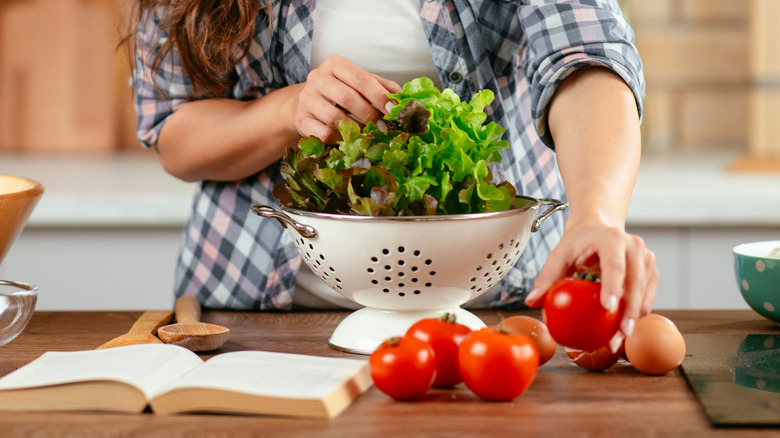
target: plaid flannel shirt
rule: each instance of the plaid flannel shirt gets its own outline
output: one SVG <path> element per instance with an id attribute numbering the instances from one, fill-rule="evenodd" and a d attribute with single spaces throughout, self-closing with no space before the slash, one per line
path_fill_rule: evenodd
<path id="1" fill-rule="evenodd" d="M 560 1 L 530 0 L 420 0 L 420 17 L 443 86 L 453 89 L 462 99 L 469 100 L 479 89 L 491 89 L 497 97 L 488 111 L 489 119 L 508 129 L 504 136 L 511 148 L 502 150 L 502 162 L 493 172 L 513 183 L 522 195 L 565 199 L 546 122 L 547 107 L 560 82 L 575 69 L 591 66 L 605 66 L 622 77 L 634 93 L 640 114 L 644 88 L 641 62 L 633 44 L 634 32 L 624 19 L 616 1 L 598 0 Z M 194 194 L 191 214 L 183 232 L 175 278 L 175 295 L 195 295 L 206 308 L 290 310 L 300 258 L 289 233 L 276 221 L 258 217 L 249 211 L 252 204 L 279 205 L 270 193 L 274 184 L 282 181 L 277 163 L 240 182 L 202 181 Z M 306 81 L 317 0 L 272 0 L 273 17 L 269 20 L 264 9 L 257 16 L 255 37 L 248 54 L 235 68 L 235 83 L 228 97 L 243 100 L 253 99 L 288 85 Z M 167 118 L 181 106 L 198 98 L 174 51 L 159 67 L 154 83 L 149 68 L 162 40 L 168 36 L 159 29 L 159 11 L 153 11 L 137 34 L 136 68 L 133 79 L 138 117 L 138 139 L 147 147 L 154 145 Z M 492 306 L 518 307 L 548 255 L 562 235 L 565 215 L 553 214 L 539 231 L 533 234 L 518 263 L 506 275 Z"/>

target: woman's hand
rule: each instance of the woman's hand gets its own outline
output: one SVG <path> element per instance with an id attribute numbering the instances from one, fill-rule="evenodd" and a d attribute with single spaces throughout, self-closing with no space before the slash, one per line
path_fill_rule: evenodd
<path id="1" fill-rule="evenodd" d="M 654 254 L 646 248 L 642 239 L 625 232 L 625 218 L 640 162 L 641 140 L 635 96 L 619 76 L 604 68 L 593 67 L 574 71 L 560 84 L 552 100 L 548 114 L 548 124 L 555 143 L 557 159 L 571 211 L 561 240 L 550 255 L 525 303 L 533 307 L 540 307 L 544 295 L 553 282 L 583 268 L 595 269 L 601 277 L 601 303 L 606 308 L 616 308 L 622 298 L 626 306 L 620 332 L 626 336 L 630 335 L 637 318 L 651 309 L 654 300 L 658 276 Z"/>
<path id="2" fill-rule="evenodd" d="M 634 323 L 638 318 L 650 312 L 655 298 L 659 273 L 655 263 L 655 254 L 645 247 L 644 241 L 638 236 L 627 233 L 624 229 L 595 221 L 579 221 L 575 218 L 568 222 L 562 239 L 549 256 L 546 263 L 536 279 L 533 290 L 526 299 L 526 304 L 532 307 L 540 307 L 545 293 L 558 279 L 573 275 L 577 271 L 585 271 L 598 274 L 601 281 L 601 303 L 607 309 L 615 309 L 621 299 L 625 301 L 626 307 L 620 330 L 626 337 L 632 332 Z"/>
<path id="3" fill-rule="evenodd" d="M 161 132 L 156 148 L 160 162 L 169 173 L 186 181 L 213 180 L 229 181 L 238 180 L 254 174 L 280 159 L 286 148 L 297 143 L 301 137 L 316 136 L 331 145 L 340 138 L 337 128 L 338 120 L 351 116 L 365 123 L 379 119 L 389 102 L 387 93 L 400 91 L 401 87 L 393 82 L 368 73 L 343 58 L 332 56 L 310 74 L 307 82 L 277 89 L 259 98 L 247 101 L 228 99 L 204 99 L 190 102 L 171 115 Z"/>
<path id="4" fill-rule="evenodd" d="M 387 111 L 388 103 L 393 104 L 386 94 L 400 91 L 401 87 L 396 83 L 372 74 L 360 68 L 345 58 L 333 55 L 327 58 L 320 66 L 310 72 L 306 81 L 300 89 L 295 106 L 294 123 L 302 137 L 315 136 L 327 144 L 332 144 L 340 138 L 338 131 L 338 121 L 348 117 L 353 117 L 363 124 L 378 120 Z"/>

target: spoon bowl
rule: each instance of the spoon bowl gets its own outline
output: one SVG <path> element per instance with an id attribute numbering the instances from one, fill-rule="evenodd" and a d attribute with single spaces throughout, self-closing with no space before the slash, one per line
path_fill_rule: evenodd
<path id="1" fill-rule="evenodd" d="M 158 336 L 164 343 L 180 345 L 193 351 L 207 351 L 214 350 L 222 346 L 229 339 L 230 332 L 228 328 L 214 324 L 200 322 L 201 308 L 196 298 L 192 296 L 182 296 L 177 300 L 175 308 L 176 323 L 158 328 Z"/>

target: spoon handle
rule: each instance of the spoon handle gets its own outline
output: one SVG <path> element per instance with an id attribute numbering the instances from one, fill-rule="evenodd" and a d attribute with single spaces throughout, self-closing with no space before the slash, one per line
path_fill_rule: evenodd
<path id="1" fill-rule="evenodd" d="M 177 299 L 175 307 L 175 313 L 177 323 L 199 322 L 201 317 L 201 306 L 197 299 L 193 296 L 182 296 Z"/>
<path id="2" fill-rule="evenodd" d="M 128 333 L 133 334 L 156 335 L 158 330 L 160 327 L 169 323 L 173 314 L 169 309 L 164 311 L 146 311 L 136 320 L 128 332 Z"/>

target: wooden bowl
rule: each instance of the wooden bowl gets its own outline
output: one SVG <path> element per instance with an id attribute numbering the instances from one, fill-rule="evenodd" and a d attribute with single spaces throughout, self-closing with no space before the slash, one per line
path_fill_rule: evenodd
<path id="1" fill-rule="evenodd" d="M 44 192 L 43 185 L 33 180 L 14 176 L 0 175 L 0 264 L 10 248 L 26 224 L 30 215 Z"/>

